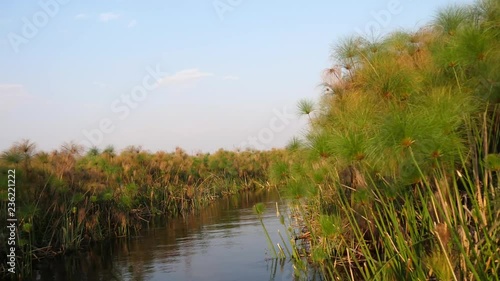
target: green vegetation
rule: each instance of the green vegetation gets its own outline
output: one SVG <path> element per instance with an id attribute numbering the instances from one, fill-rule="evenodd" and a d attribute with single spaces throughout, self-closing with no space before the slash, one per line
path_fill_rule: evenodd
<path id="1" fill-rule="evenodd" d="M 26 139 L 15 144 L 0 156 L 0 181 L 7 183 L 7 169 L 16 169 L 16 204 L 18 224 L 17 233 L 17 244 L 18 266 L 23 265 L 25 271 L 30 271 L 32 260 L 78 250 L 92 242 L 110 238 L 133 235 L 154 216 L 172 216 L 181 215 L 197 209 L 213 199 L 245 190 L 267 187 L 267 171 L 271 162 L 284 157 L 284 150 L 275 150 L 263 152 L 249 150 L 232 152 L 220 150 L 212 154 L 203 154 L 189 155 L 179 147 L 172 153 L 162 152 L 150 153 L 137 147 L 130 147 L 117 154 L 112 146 L 101 151 L 97 148 L 91 148 L 84 154 L 83 148 L 73 143 L 64 144 L 60 149 L 49 153 L 36 150 L 36 145 Z M 3 210 L 7 209 L 7 187 L 0 190 L 0 205 Z M 0 250 L 2 266 L 6 266 L 7 243 L 2 243 Z M 7 228 L 0 230 L 0 240 L 7 241 Z M 6 212 L 1 212 L 0 220 L 7 221 Z"/>
<path id="2" fill-rule="evenodd" d="M 472 6 L 454 6 L 441 10 L 431 24 L 415 32 L 395 32 L 377 41 L 354 37 L 340 41 L 333 50 L 335 65 L 324 72 L 325 92 L 317 104 L 304 100 L 299 103 L 299 110 L 310 119 L 310 130 L 303 140 L 293 139 L 288 148 L 292 157 L 273 166 L 270 175 L 273 183 L 287 186 L 284 190 L 292 201 L 293 216 L 300 218 L 299 234 L 293 234 L 304 242 L 295 249 L 308 257 L 311 264 L 321 267 L 328 280 L 500 280 L 500 105 L 500 5 L 498 1 L 483 0 Z M 306 263 L 296 257 L 296 267 L 305 267 Z"/>
<path id="3" fill-rule="evenodd" d="M 273 256 L 282 260 L 287 256 L 293 258 L 297 276 L 311 264 L 321 269 L 328 280 L 500 280 L 500 47 L 500 5 L 498 0 L 481 0 L 472 6 L 452 6 L 438 12 L 433 22 L 415 32 L 397 31 L 377 41 L 354 36 L 340 41 L 333 50 L 334 66 L 323 73 L 325 92 L 317 103 L 307 98 L 299 102 L 298 109 L 310 122 L 310 129 L 305 138 L 293 138 L 286 150 L 232 152 L 220 150 L 215 153 L 190 155 L 179 148 L 172 152 L 146 152 L 137 147 L 129 147 L 118 155 L 111 146 L 105 149 L 91 148 L 83 156 L 83 149 L 71 142 L 50 153 L 36 151 L 35 145 L 27 140 L 15 144 L 0 157 L 0 182 L 7 182 L 8 169 L 16 168 L 17 240 L 19 259 L 29 271 L 32 260 L 80 249 L 90 242 L 135 234 L 151 217 L 180 215 L 195 210 L 215 198 L 240 191 L 267 186 L 282 186 L 291 203 L 290 230 L 291 252 L 280 233 L 283 245 L 276 251 L 261 217 L 264 205 L 256 204 L 253 209 L 259 217 Z M 7 189 L 1 189 L 0 206 L 7 209 Z M 0 245 L 1 263 L 5 267 L 6 243 Z M 0 231 L 0 240 L 7 240 L 7 228 Z M 0 220 L 7 221 L 3 211 Z M 277 212 L 284 224 L 286 219 Z"/>

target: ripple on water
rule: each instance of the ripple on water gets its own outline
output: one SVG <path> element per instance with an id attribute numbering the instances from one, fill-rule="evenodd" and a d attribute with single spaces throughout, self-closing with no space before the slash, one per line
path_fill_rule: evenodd
<path id="1" fill-rule="evenodd" d="M 53 279 L 54 281 L 71 280 L 83 281 L 108 280 L 156 280 L 223 281 L 236 280 L 240 281 L 292 280 L 293 267 L 290 263 L 279 264 L 273 259 L 269 259 L 267 242 L 260 221 L 251 208 L 255 203 L 264 202 L 267 206 L 261 217 L 274 243 L 281 242 L 277 230 L 285 234 L 285 230 L 276 216 L 275 202 L 280 196 L 272 193 L 248 194 L 217 202 L 198 213 L 175 219 L 168 220 L 164 227 L 147 230 L 139 238 L 119 240 L 111 246 L 111 250 L 90 253 L 99 256 L 99 259 L 88 259 L 91 264 L 87 266 L 74 267 L 77 272 L 70 277 L 64 271 L 46 274 L 63 277 Z M 82 277 L 89 267 L 97 273 L 91 277 Z M 107 265 L 102 265 L 102 260 L 108 261 Z"/>

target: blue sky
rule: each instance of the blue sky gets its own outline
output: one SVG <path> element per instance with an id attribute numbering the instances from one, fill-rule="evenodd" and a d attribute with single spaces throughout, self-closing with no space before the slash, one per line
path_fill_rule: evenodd
<path id="1" fill-rule="evenodd" d="M 338 39 L 371 30 L 376 35 L 399 29 L 414 30 L 432 19 L 438 8 L 453 3 L 469 3 L 473 1 L 427 0 L 341 1 L 187 0 L 183 1 L 157 0 L 142 1 L 124 0 L 43 0 L 39 1 L 0 1 L 0 151 L 23 138 L 30 139 L 46 150 L 58 148 L 62 143 L 70 141 L 101 147 L 111 144 L 120 149 L 130 145 L 139 145 L 148 150 L 171 150 L 180 145 L 189 152 L 246 147 L 265 149 L 284 146 L 292 136 L 303 134 L 306 127 L 306 119 L 296 116 L 296 102 L 303 98 L 316 99 L 320 94 L 321 71 L 331 65 L 330 50 Z"/>

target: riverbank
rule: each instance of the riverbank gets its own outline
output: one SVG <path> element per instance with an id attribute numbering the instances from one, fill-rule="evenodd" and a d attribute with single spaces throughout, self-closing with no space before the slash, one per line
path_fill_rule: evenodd
<path id="1" fill-rule="evenodd" d="M 434 21 L 415 31 L 396 31 L 380 39 L 353 36 L 339 41 L 333 49 L 334 65 L 323 73 L 325 91 L 318 103 L 308 100 L 300 101 L 299 107 L 310 120 L 310 130 L 304 138 L 293 139 L 288 148 L 293 160 L 275 164 L 271 173 L 273 184 L 282 185 L 292 201 L 293 216 L 300 218 L 307 247 L 297 248 L 314 264 L 322 268 L 324 276 L 331 280 L 500 280 L 500 186 L 500 61 L 499 2 L 486 0 L 471 6 L 452 6 L 438 11 Z M 297 260 L 296 267 L 304 268 L 305 262 Z"/>
<path id="2" fill-rule="evenodd" d="M 93 242 L 115 237 L 129 236 L 139 232 L 144 223 L 155 217 L 174 217 L 199 209 L 215 199 L 245 190 L 253 190 L 267 185 L 267 170 L 270 163 L 284 156 L 283 151 L 277 150 L 263 152 L 255 151 L 232 152 L 220 150 L 212 154 L 189 155 L 180 148 L 171 153 L 163 152 L 150 153 L 137 147 L 130 147 L 118 154 L 111 146 L 102 151 L 92 148 L 84 154 L 83 148 L 71 143 L 63 145 L 61 149 L 50 153 L 37 151 L 34 143 L 24 139 L 3 153 L 0 164 L 0 179 L 7 183 L 9 170 L 15 170 L 16 235 L 15 240 L 16 268 L 18 277 L 30 272 L 32 261 L 80 250 Z M 9 244 L 0 245 L 2 272 L 7 273 L 6 259 Z M 2 208 L 7 209 L 8 199 L 7 190 L 2 190 Z M 7 238 L 9 234 L 4 228 L 0 234 Z M 2 212 L 2 220 L 7 221 L 6 213 Z"/>

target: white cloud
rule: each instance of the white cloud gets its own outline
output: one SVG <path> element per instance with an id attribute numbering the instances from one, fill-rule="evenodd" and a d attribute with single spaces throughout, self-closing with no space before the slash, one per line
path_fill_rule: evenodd
<path id="1" fill-rule="evenodd" d="M 200 79 L 201 78 L 206 77 L 213 76 L 213 73 L 203 72 L 196 68 L 193 69 L 188 69 L 176 72 L 176 73 L 172 75 L 168 75 L 161 80 L 159 84 L 166 85 L 180 83 L 184 83 Z"/>
<path id="2" fill-rule="evenodd" d="M 239 80 L 240 78 L 238 76 L 228 75 L 221 78 L 224 80 Z"/>
<path id="3" fill-rule="evenodd" d="M 111 85 L 109 85 L 109 84 L 96 81 L 95 81 L 91 84 L 93 85 L 100 89 L 104 89 L 108 90 L 112 89 Z"/>
<path id="4" fill-rule="evenodd" d="M 81 13 L 77 15 L 74 17 L 76 20 L 83 20 L 88 18 L 88 15 L 83 13 Z"/>
<path id="5" fill-rule="evenodd" d="M 94 103 L 83 103 L 81 106 L 86 109 L 98 109 L 102 107 L 102 104 Z"/>
<path id="6" fill-rule="evenodd" d="M 2 103 L 0 103 L 0 113 L 8 112 L 14 109 L 20 105 L 27 102 L 33 98 L 32 96 L 27 94 L 24 89 L 23 85 L 17 84 L 0 84 L 0 100 L 2 100 Z"/>
<path id="7" fill-rule="evenodd" d="M 107 13 L 101 13 L 99 16 L 99 20 L 103 22 L 107 22 L 109 21 L 118 19 L 121 16 L 118 14 L 113 12 L 109 12 Z"/>
<path id="8" fill-rule="evenodd" d="M 134 20 L 131 20 L 127 26 L 128 28 L 132 28 L 136 26 L 137 24 L 137 20 L 133 19 Z"/>
<path id="9" fill-rule="evenodd" d="M 23 89 L 23 85 L 17 84 L 0 84 L 0 94 L 10 91 L 19 91 Z"/>

